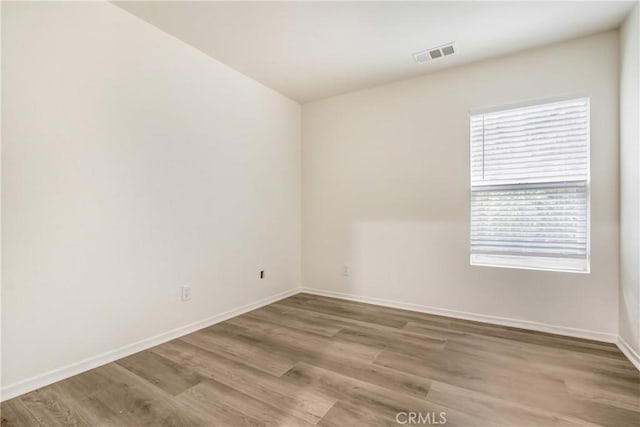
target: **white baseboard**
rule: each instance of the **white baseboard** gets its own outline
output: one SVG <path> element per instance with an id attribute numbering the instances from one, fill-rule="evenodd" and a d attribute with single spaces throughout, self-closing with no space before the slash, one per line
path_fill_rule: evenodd
<path id="1" fill-rule="evenodd" d="M 640 372 L 640 355 L 622 338 L 618 336 L 616 343 L 619 348 L 622 352 Z"/>
<path id="2" fill-rule="evenodd" d="M 76 363 L 71 364 L 5 387 L 0 390 L 0 401 L 4 401 L 109 363 L 190 333 L 226 320 L 299 293 L 305 293 L 413 311 L 493 324 L 520 328 L 549 333 L 612 343 L 616 343 L 627 358 L 640 370 L 640 356 L 621 338 L 613 334 L 552 325 L 536 322 L 492 316 L 389 300 L 355 295 L 318 289 L 302 287 L 289 290 L 199 321 L 163 333 L 89 358 Z"/>
<path id="3" fill-rule="evenodd" d="M 300 292 L 300 287 L 289 290 L 228 311 L 154 336 L 89 358 L 4 387 L 0 391 L 0 401 L 4 401 L 34 390 L 51 384 L 109 363 L 182 336 L 272 303 Z"/>
<path id="4" fill-rule="evenodd" d="M 611 343 L 616 343 L 618 339 L 617 335 L 601 332 L 547 324 L 538 322 L 514 319 L 447 309 L 383 299 L 362 296 L 313 288 L 302 287 L 301 292 L 322 296 L 337 298 L 352 301 L 366 303 L 388 307 L 455 318 L 512 327 L 573 337 L 593 340 Z"/>

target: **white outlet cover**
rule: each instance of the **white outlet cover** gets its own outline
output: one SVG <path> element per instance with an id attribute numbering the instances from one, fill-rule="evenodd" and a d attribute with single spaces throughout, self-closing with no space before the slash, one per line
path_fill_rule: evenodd
<path id="1" fill-rule="evenodd" d="M 183 286 L 181 289 L 181 300 L 184 301 L 189 301 L 191 298 L 191 288 L 188 286 Z"/>

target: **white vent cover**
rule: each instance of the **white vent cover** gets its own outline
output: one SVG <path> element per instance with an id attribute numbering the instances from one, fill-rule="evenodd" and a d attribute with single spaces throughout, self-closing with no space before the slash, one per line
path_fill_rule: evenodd
<path id="1" fill-rule="evenodd" d="M 414 59 L 417 64 L 422 64 L 434 59 L 438 59 L 447 56 L 451 55 L 455 53 L 454 46 L 453 42 L 451 43 L 421 51 L 413 54 Z"/>
<path id="2" fill-rule="evenodd" d="M 419 52 L 414 54 L 414 60 L 419 64 L 425 63 L 430 60 L 429 51 L 422 51 L 424 52 Z"/>

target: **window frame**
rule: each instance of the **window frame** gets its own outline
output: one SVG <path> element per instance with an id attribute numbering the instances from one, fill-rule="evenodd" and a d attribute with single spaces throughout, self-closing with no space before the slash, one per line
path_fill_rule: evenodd
<path id="1" fill-rule="evenodd" d="M 468 196 L 469 208 L 468 246 L 469 250 L 469 261 L 471 266 L 504 268 L 543 271 L 590 274 L 591 270 L 591 100 L 591 95 L 582 93 L 573 93 L 575 94 L 533 99 L 481 108 L 470 109 L 467 116 L 468 133 L 467 131 L 468 145 L 467 170 L 469 174 L 469 192 Z M 475 254 L 471 252 L 472 244 L 472 199 L 473 195 L 472 170 L 472 137 L 471 120 L 472 116 L 541 105 L 574 100 L 585 99 L 587 103 L 587 127 L 586 131 L 587 137 L 587 172 L 585 181 L 586 189 L 586 255 L 584 268 L 569 268 L 571 264 L 578 265 L 578 259 L 581 263 L 584 258 L 566 258 L 562 259 L 558 257 L 531 256 L 496 254 Z M 529 184 L 510 184 L 524 187 Z M 556 183 L 565 183 L 569 181 L 552 181 Z"/>

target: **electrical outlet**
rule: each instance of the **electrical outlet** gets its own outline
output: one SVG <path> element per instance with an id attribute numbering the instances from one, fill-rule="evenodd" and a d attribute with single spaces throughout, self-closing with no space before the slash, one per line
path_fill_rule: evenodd
<path id="1" fill-rule="evenodd" d="M 345 265 L 347 264 L 343 265 L 343 276 L 348 277 L 350 273 L 349 265 Z"/>
<path id="2" fill-rule="evenodd" d="M 181 289 L 181 300 L 183 301 L 187 301 L 191 300 L 191 290 L 190 286 L 182 286 Z"/>

